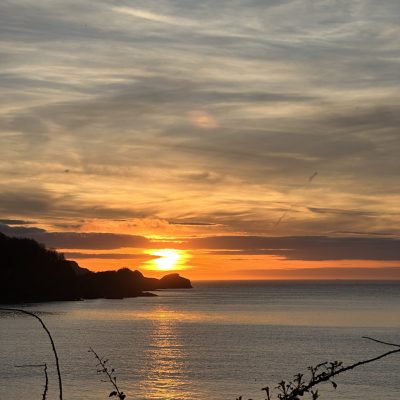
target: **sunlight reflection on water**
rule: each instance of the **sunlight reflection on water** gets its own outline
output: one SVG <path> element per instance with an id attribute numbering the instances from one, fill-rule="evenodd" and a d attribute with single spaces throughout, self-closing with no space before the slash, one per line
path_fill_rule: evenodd
<path id="1" fill-rule="evenodd" d="M 270 310 L 266 311 L 255 308 L 251 310 L 247 308 L 240 310 L 241 309 L 230 310 L 228 306 L 226 309 L 211 313 L 204 311 L 179 311 L 172 309 L 165 308 L 148 310 L 116 310 L 110 315 L 109 310 L 91 309 L 76 310 L 67 317 L 72 318 L 98 320 L 147 320 L 160 322 L 199 322 L 232 324 L 259 325 L 310 326 L 315 326 L 315 325 L 328 327 L 332 326 L 355 327 L 367 327 L 379 325 L 395 328 L 400 328 L 400 318 L 391 310 L 328 310 L 330 309 L 318 310 L 313 309 L 307 310 Z"/>
<path id="2" fill-rule="evenodd" d="M 190 382 L 187 373 L 186 365 L 188 357 L 176 327 L 176 319 L 170 319 L 171 311 L 160 308 L 152 313 L 153 317 L 153 321 L 149 348 L 146 351 L 146 362 L 142 370 L 144 378 L 141 382 L 141 391 L 146 394 L 146 398 L 157 399 L 190 399 L 189 392 Z"/>

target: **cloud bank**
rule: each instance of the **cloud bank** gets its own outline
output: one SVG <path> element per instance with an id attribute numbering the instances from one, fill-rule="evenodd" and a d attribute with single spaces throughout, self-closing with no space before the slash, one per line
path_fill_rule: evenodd
<path id="1" fill-rule="evenodd" d="M 190 250 L 207 250 L 209 254 L 226 256 L 261 255 L 278 256 L 288 260 L 314 261 L 337 260 L 365 260 L 400 261 L 400 239 L 389 237 L 327 237 L 323 236 L 275 237 L 249 236 L 212 236 L 201 238 L 182 239 L 177 242 L 165 242 L 134 235 L 106 233 L 48 232 L 42 229 L 27 227 L 12 227 L 0 224 L 0 232 L 12 236 L 33 238 L 49 247 L 65 249 L 86 249 L 113 250 L 122 248 L 145 249 L 171 246 L 175 248 Z M 137 254 L 121 254 L 81 253 L 73 253 L 75 258 L 98 258 L 123 259 L 138 258 Z"/>
<path id="2" fill-rule="evenodd" d="M 398 181 L 400 142 L 398 127 L 400 122 L 399 29 L 400 4 L 397 0 L 313 1 L 306 0 L 262 1 L 127 0 L 120 4 L 101 0 L 92 3 L 70 0 L 64 2 L 16 0 L 0 3 L 0 87 L 3 93 L 0 114 L 0 216 L 4 231 L 33 235 L 51 247 L 89 249 L 145 248 L 150 245 L 148 220 L 163 221 L 152 229 L 159 235 L 182 237 L 188 245 L 218 251 L 234 250 L 239 253 L 272 254 L 289 259 L 309 260 L 370 258 L 374 260 L 398 260 L 395 238 L 400 236 L 400 192 Z M 119 235 L 105 228 L 121 219 L 135 222 Z M 104 223 L 95 233 L 83 227 Z M 249 249 L 248 240 L 254 240 L 258 247 Z"/>

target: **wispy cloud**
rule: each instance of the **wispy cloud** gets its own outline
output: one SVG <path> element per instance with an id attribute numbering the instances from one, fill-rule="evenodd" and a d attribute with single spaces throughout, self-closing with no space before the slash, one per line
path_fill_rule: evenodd
<path id="1" fill-rule="evenodd" d="M 120 7 L 114 7 L 111 9 L 115 12 L 133 17 L 140 18 L 150 21 L 179 26 L 192 26 L 196 25 L 194 21 L 188 20 L 190 19 L 180 18 L 175 16 L 160 14 L 156 13 L 146 10 L 129 7 L 124 7 L 118 6 Z"/>

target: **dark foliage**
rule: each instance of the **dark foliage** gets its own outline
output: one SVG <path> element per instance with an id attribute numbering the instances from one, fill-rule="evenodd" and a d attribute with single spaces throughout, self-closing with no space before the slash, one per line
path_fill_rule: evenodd
<path id="1" fill-rule="evenodd" d="M 100 297 L 113 298 L 136 297 L 142 295 L 144 290 L 155 290 L 159 288 L 159 280 L 154 278 L 146 278 L 138 271 L 132 271 L 127 268 L 124 268 L 117 271 L 91 272 L 79 276 L 79 292 L 82 298 L 98 298 Z"/>
<path id="2" fill-rule="evenodd" d="M 82 298 L 96 298 L 101 297 L 112 298 L 135 297 L 143 294 L 142 291 L 175 288 L 193 288 L 189 280 L 178 275 L 180 274 L 169 274 L 160 279 L 144 277 L 140 271 L 132 271 L 126 267 L 117 271 L 96 272 L 98 273 L 91 272 L 84 274 L 79 277 L 79 292 Z"/>
<path id="3" fill-rule="evenodd" d="M 49 250 L 32 239 L 24 239 L 10 238 L 0 233 L 0 302 L 4 303 L 29 302 L 45 301 L 49 299 L 54 300 L 70 300 L 78 297 L 76 276 L 74 271 L 71 266 L 69 261 L 65 260 L 63 255 L 55 251 Z"/>

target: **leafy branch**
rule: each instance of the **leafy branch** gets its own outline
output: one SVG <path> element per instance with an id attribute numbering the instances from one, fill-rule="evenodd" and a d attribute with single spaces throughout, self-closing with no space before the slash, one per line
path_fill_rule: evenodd
<path id="1" fill-rule="evenodd" d="M 110 367 L 110 368 L 105 364 L 107 364 L 109 360 L 99 356 L 94 350 L 90 347 L 88 351 L 94 355 L 98 362 L 97 366 L 98 368 L 97 372 L 102 373 L 106 375 L 109 382 L 111 383 L 115 390 L 111 391 L 109 395 L 109 397 L 114 397 L 114 396 L 121 400 L 125 400 L 126 396 L 123 391 L 120 390 L 117 384 L 117 378 L 115 374 L 115 369 Z"/>
<path id="2" fill-rule="evenodd" d="M 343 363 L 338 361 L 321 363 L 315 366 L 308 367 L 310 376 L 307 382 L 304 378 L 304 374 L 298 373 L 300 374 L 295 375 L 293 380 L 288 382 L 284 381 L 279 382 L 275 388 L 279 391 L 275 399 L 282 400 L 300 400 L 300 398 L 306 394 L 311 394 L 311 399 L 316 400 L 319 398 L 319 394 L 318 390 L 312 390 L 319 384 L 325 382 L 330 382 L 336 390 L 337 384 L 332 380 L 335 376 L 365 364 L 371 363 L 395 353 L 400 353 L 400 344 L 397 344 L 385 342 L 369 337 L 362 337 L 375 342 L 394 347 L 396 347 L 396 349 L 384 353 L 378 356 L 352 364 L 348 366 L 343 366 Z M 268 386 L 260 389 L 266 393 L 266 400 L 273 400 L 272 392 Z M 242 400 L 242 396 L 241 396 L 236 400 Z"/>

